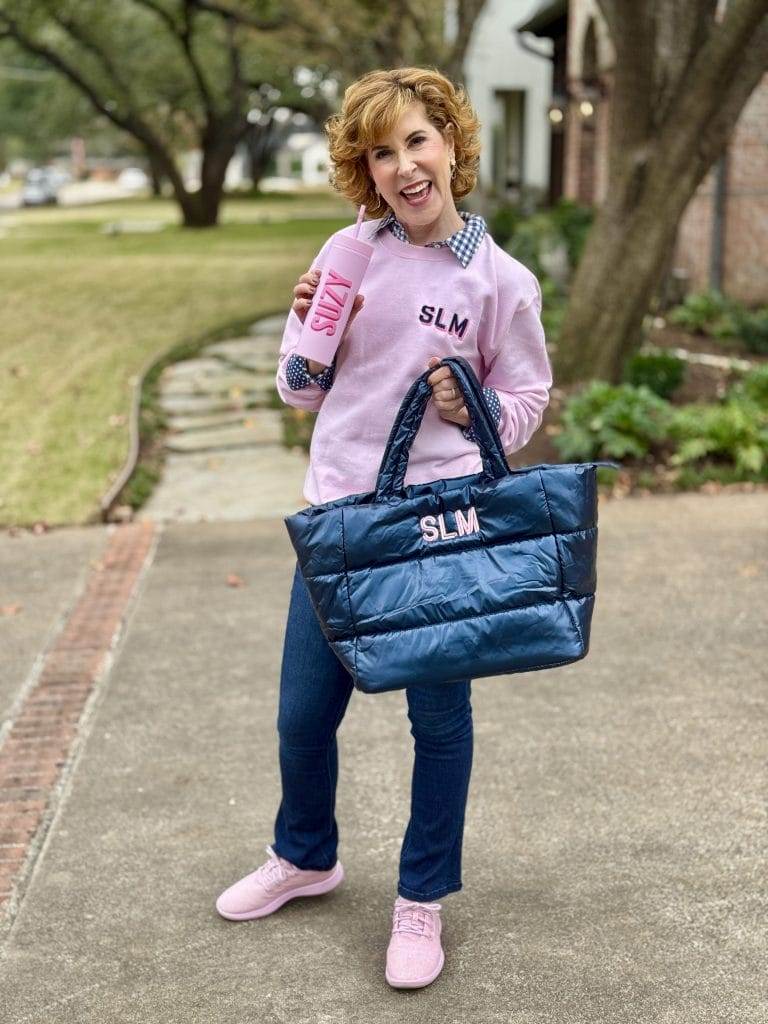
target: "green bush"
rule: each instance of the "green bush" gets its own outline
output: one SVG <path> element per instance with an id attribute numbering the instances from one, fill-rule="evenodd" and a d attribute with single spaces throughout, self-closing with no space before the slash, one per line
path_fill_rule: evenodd
<path id="1" fill-rule="evenodd" d="M 669 322 L 693 333 L 706 334 L 716 338 L 729 337 L 736 334 L 736 304 L 716 290 L 688 295 L 684 303 L 672 309 L 668 315 Z"/>
<path id="2" fill-rule="evenodd" d="M 768 411 L 768 364 L 762 364 L 747 373 L 729 389 L 727 397 L 739 400 L 746 400 L 754 402 L 764 411 Z"/>
<path id="3" fill-rule="evenodd" d="M 569 264 L 572 270 L 576 267 L 580 259 L 586 239 L 594 219 L 594 210 L 590 207 L 580 205 L 569 199 L 561 198 L 549 212 L 553 223 L 566 243 L 568 254 Z"/>
<path id="4" fill-rule="evenodd" d="M 734 312 L 735 333 L 740 337 L 748 351 L 757 354 L 768 355 L 768 306 L 752 311 L 739 308 Z"/>
<path id="5" fill-rule="evenodd" d="M 594 216 L 592 209 L 562 198 L 552 208 L 542 209 L 531 215 L 525 217 L 518 207 L 510 205 L 499 207 L 489 225 L 493 238 L 514 257 L 522 262 L 540 278 L 544 273 L 540 260 L 543 251 L 564 243 L 569 267 L 572 272 L 578 263 Z"/>
<path id="6" fill-rule="evenodd" d="M 565 459 L 620 458 L 627 456 L 641 458 L 666 439 L 673 414 L 673 406 L 644 386 L 636 387 L 627 384 L 613 385 L 604 381 L 594 381 L 568 400 L 562 414 L 562 433 L 553 437 L 553 442 Z"/>
<path id="7" fill-rule="evenodd" d="M 518 222 L 513 234 L 504 247 L 507 252 L 533 272 L 539 280 L 546 275 L 540 260 L 540 253 L 544 248 L 557 244 L 559 238 L 549 218 L 544 214 L 539 213 Z"/>
<path id="8" fill-rule="evenodd" d="M 545 275 L 539 279 L 542 295 L 542 323 L 547 340 L 556 343 L 567 306 L 568 298 L 554 281 Z"/>
<path id="9" fill-rule="evenodd" d="M 488 219 L 488 229 L 496 244 L 504 248 L 515 232 L 523 216 L 519 206 L 505 202 L 499 206 Z"/>
<path id="10" fill-rule="evenodd" d="M 626 362 L 624 370 L 624 382 L 636 387 L 645 386 L 662 398 L 669 399 L 671 395 L 680 385 L 684 379 L 686 365 L 684 360 L 664 350 L 656 350 L 648 353 L 636 353 Z"/>
<path id="11" fill-rule="evenodd" d="M 677 408 L 670 426 L 670 436 L 676 447 L 668 463 L 678 466 L 710 459 L 731 463 L 739 471 L 745 474 L 768 474 L 768 413 L 754 401 L 730 397 L 720 404 L 693 403 Z"/>

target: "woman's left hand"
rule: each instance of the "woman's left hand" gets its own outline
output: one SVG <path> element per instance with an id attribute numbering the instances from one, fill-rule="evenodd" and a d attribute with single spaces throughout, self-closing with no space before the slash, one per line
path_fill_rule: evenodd
<path id="1" fill-rule="evenodd" d="M 441 418 L 464 427 L 470 426 L 470 419 L 459 384 L 449 367 L 441 366 L 426 379 L 432 387 L 432 395 Z M 428 368 L 438 365 L 441 361 L 439 357 L 432 356 L 428 363 Z"/>

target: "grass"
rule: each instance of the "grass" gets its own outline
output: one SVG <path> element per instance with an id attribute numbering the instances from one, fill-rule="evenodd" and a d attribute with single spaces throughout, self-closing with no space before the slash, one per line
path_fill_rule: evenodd
<path id="1" fill-rule="evenodd" d="M 127 455 L 131 382 L 148 361 L 183 343 L 191 343 L 226 324 L 289 310 L 294 282 L 331 232 L 351 220 L 348 204 L 320 195 L 270 201 L 233 200 L 225 205 L 220 228 L 195 232 L 179 228 L 176 207 L 169 201 L 134 200 L 76 208 L 17 211 L 0 216 L 0 268 L 4 284 L 4 313 L 0 329 L 0 525 L 81 524 L 98 519 L 99 502 Z M 162 221 L 162 230 L 148 234 L 105 234 L 105 224 L 133 220 Z"/>

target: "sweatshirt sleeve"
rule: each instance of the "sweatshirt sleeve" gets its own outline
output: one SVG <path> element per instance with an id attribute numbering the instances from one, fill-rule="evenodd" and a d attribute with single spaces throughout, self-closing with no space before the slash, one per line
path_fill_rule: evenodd
<path id="1" fill-rule="evenodd" d="M 294 351 L 299 341 L 303 324 L 295 312 L 291 307 L 285 326 L 280 346 L 276 376 L 276 387 L 281 400 L 286 404 L 306 410 L 317 411 L 321 406 L 327 392 L 332 387 L 336 362 L 335 358 L 330 366 L 317 375 L 309 374 L 306 359 Z M 325 257 L 330 247 L 331 237 L 325 243 L 313 261 L 310 269 L 322 269 Z"/>
<path id="2" fill-rule="evenodd" d="M 495 418 L 505 454 L 509 455 L 524 447 L 541 424 L 544 412 L 549 402 L 549 391 L 553 382 L 552 367 L 546 347 L 545 335 L 541 321 L 542 297 L 538 281 L 531 275 L 534 291 L 527 298 L 523 298 L 510 317 L 500 301 L 499 318 L 495 335 L 481 351 L 487 371 L 482 382 L 486 399 Z M 468 440 L 476 440 L 471 425 L 461 430 Z"/>

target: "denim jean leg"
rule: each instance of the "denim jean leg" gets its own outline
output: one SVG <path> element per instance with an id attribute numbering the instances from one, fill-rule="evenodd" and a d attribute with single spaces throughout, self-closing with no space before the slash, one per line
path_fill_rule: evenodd
<path id="1" fill-rule="evenodd" d="M 303 869 L 328 870 L 337 860 L 338 830 L 335 814 L 335 804 L 338 770 L 337 729 L 344 716 L 353 688 L 352 678 L 335 655 L 322 631 L 297 564 L 292 587 L 282 660 L 278 717 L 279 759 L 282 788 L 282 799 L 276 816 L 273 848 L 277 854 Z"/>
<path id="2" fill-rule="evenodd" d="M 464 823 L 473 756 L 473 728 L 471 702 L 471 680 L 433 686 L 414 686 L 406 688 L 408 711 L 414 743 L 414 759 L 411 796 L 411 814 L 401 850 L 398 895 L 417 901 L 429 901 L 461 889 L 461 861 Z"/>

